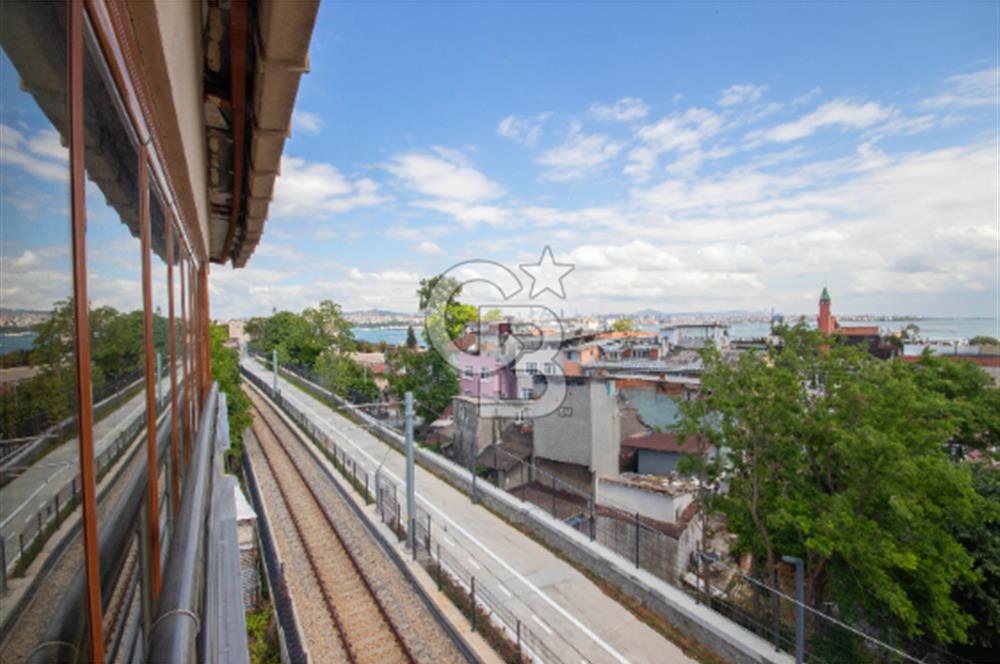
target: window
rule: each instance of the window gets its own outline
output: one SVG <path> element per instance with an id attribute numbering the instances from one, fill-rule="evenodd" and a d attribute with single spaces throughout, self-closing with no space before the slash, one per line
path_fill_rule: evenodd
<path id="1" fill-rule="evenodd" d="M 534 375 L 538 374 L 538 366 L 537 362 L 529 361 L 525 363 L 525 370 L 528 375 Z"/>
<path id="2" fill-rule="evenodd" d="M 545 375 L 554 375 L 556 372 L 556 368 L 554 364 L 549 362 L 545 362 L 543 367 Z"/>
<path id="3" fill-rule="evenodd" d="M 142 214 L 143 203 L 140 193 L 139 150 L 130 125 L 124 115 L 116 89 L 94 36 L 88 32 L 85 46 L 84 71 L 84 163 L 86 175 L 87 262 L 90 321 L 92 390 L 95 414 L 93 440 L 96 471 L 99 477 L 121 458 L 141 447 L 138 453 L 139 465 L 146 466 L 147 432 L 145 418 L 147 404 L 145 315 L 143 291 L 143 234 L 147 232 Z M 98 501 L 99 527 L 103 527 L 110 510 Z M 138 553 L 138 540 L 131 545 Z M 150 510 L 150 520 L 159 511 Z M 154 468 L 149 478 L 157 478 Z"/>
<path id="4" fill-rule="evenodd" d="M 521 388 L 521 398 L 524 400 L 529 400 L 533 398 L 533 390 L 530 388 Z"/>
<path id="5" fill-rule="evenodd" d="M 480 367 L 480 380 L 483 382 L 488 382 L 491 377 L 491 370 L 487 367 Z"/>
<path id="6" fill-rule="evenodd" d="M 473 380 L 474 377 L 473 368 L 471 365 L 467 365 L 464 367 L 463 378 L 467 380 Z"/>
<path id="7" fill-rule="evenodd" d="M 0 396 L 0 440 L 24 442 L 25 463 L 10 463 L 0 495 L 0 540 L 7 572 L 47 554 L 39 550 L 52 534 L 57 513 L 62 519 L 77 514 L 80 480 L 75 319 L 67 105 L 67 3 L 1 2 L 0 7 L 0 99 L 0 139 L 4 158 L 0 162 L 0 277 L 2 282 L 0 352 L 3 356 L 5 380 Z M 12 637 L 4 644 L 4 661 L 25 661 L 45 634 L 39 627 L 47 623 L 58 602 L 76 598 L 65 597 L 66 581 L 76 571 L 68 561 L 83 560 L 82 537 L 70 542 L 65 554 L 51 565 L 26 567 L 21 583 L 36 583 L 35 599 L 3 628 Z M 31 452 L 48 441 L 58 441 L 47 455 L 31 463 Z M 87 612 L 78 616 L 84 632 Z"/>

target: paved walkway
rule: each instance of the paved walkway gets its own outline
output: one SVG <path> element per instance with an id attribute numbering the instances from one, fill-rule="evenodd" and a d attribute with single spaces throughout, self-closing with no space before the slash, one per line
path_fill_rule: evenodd
<path id="1" fill-rule="evenodd" d="M 8 569 L 12 568 L 19 555 L 18 534 L 28 528 L 30 522 L 37 519 L 37 512 L 47 505 L 52 505 L 53 497 L 60 491 L 65 498 L 67 488 L 79 471 L 79 445 L 75 437 L 66 441 L 25 470 L 0 490 L 0 539 L 4 544 Z M 142 389 L 94 425 L 95 456 L 100 455 L 124 429 L 143 413 L 145 408 L 146 391 Z M 164 389 L 169 392 L 169 379 L 164 379 Z"/>
<path id="2" fill-rule="evenodd" d="M 669 663 L 693 661 L 675 645 L 661 636 L 609 597 L 573 567 L 484 508 L 471 504 L 468 497 L 418 466 L 416 470 L 417 502 L 432 515 L 432 537 L 468 568 L 477 572 L 476 585 L 485 584 L 494 597 L 505 599 L 506 606 L 565 662 Z M 282 395 L 307 414 L 334 440 L 344 447 L 368 473 L 379 467 L 401 485 L 405 476 L 405 457 L 364 430 L 282 378 L 280 384 Z M 270 383 L 272 375 L 252 360 L 244 360 L 243 366 Z"/>

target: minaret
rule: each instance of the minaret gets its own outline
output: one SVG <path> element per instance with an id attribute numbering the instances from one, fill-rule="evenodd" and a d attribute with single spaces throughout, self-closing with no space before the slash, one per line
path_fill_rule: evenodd
<path id="1" fill-rule="evenodd" d="M 831 298 L 826 287 L 824 287 L 819 302 L 818 330 L 823 333 L 829 335 L 833 334 L 835 325 L 834 320 L 831 314 Z"/>

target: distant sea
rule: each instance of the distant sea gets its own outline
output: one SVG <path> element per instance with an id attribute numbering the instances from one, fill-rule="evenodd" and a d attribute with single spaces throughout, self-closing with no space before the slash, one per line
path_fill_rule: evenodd
<path id="1" fill-rule="evenodd" d="M 4 333 L 0 333 L 0 355 L 30 349 L 34 340 L 37 336 L 36 332 L 24 331 L 26 332 Z"/>
<path id="2" fill-rule="evenodd" d="M 405 344 L 407 333 L 407 328 L 382 328 L 354 327 L 353 331 L 355 339 L 376 343 L 383 341 L 390 345 L 398 345 Z M 419 345 L 424 345 L 423 337 L 420 330 L 415 327 L 414 331 Z"/>

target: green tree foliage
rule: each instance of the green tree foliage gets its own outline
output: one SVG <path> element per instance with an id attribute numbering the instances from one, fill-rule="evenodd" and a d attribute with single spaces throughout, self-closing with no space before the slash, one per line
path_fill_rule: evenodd
<path id="1" fill-rule="evenodd" d="M 626 333 L 635 331 L 637 328 L 632 318 L 621 318 L 614 322 L 611 327 L 612 331 Z"/>
<path id="2" fill-rule="evenodd" d="M 287 311 L 278 312 L 269 317 L 250 319 L 245 328 L 257 349 L 265 353 L 277 349 L 279 362 L 290 362 L 311 369 L 324 351 L 333 348 L 341 352 L 350 352 L 355 345 L 351 324 L 343 317 L 340 306 L 326 299 L 316 308 L 307 308 L 299 314 Z"/>
<path id="3" fill-rule="evenodd" d="M 1000 345 L 1000 340 L 990 336 L 983 335 L 979 335 L 972 338 L 969 343 L 974 346 L 993 346 Z"/>
<path id="4" fill-rule="evenodd" d="M 415 349 L 418 345 L 414 329 L 411 325 L 407 327 L 406 347 L 410 349 Z"/>
<path id="5" fill-rule="evenodd" d="M 388 381 L 391 393 L 397 399 L 402 399 L 406 391 L 413 391 L 417 412 L 426 426 L 437 419 L 450 403 L 453 396 L 457 395 L 459 386 L 457 375 L 453 368 L 433 349 L 423 352 L 402 348 L 387 353 L 387 363 L 389 371 Z"/>
<path id="6" fill-rule="evenodd" d="M 457 340 L 462 334 L 467 324 L 478 320 L 478 310 L 472 305 L 464 304 L 457 300 L 463 289 L 455 278 L 439 275 L 428 279 L 421 279 L 418 291 L 418 301 L 420 310 L 426 313 L 429 318 L 443 314 L 445 327 L 451 340 Z M 445 302 L 438 302 L 435 298 L 446 298 Z M 425 339 L 430 338 L 425 325 Z"/>
<path id="7" fill-rule="evenodd" d="M 225 393 L 227 398 L 228 418 L 230 433 L 230 453 L 238 459 L 242 457 L 242 434 L 252 423 L 249 399 L 241 388 L 241 376 L 239 372 L 239 355 L 236 349 L 226 347 L 224 344 L 228 337 L 228 330 L 225 326 L 212 324 L 210 328 L 210 338 L 211 368 L 213 380 L 217 381 L 221 392 Z"/>
<path id="8" fill-rule="evenodd" d="M 27 364 L 38 369 L 37 374 L 0 395 L 0 425 L 5 436 L 13 437 L 35 435 L 48 426 L 75 415 L 77 411 L 76 394 L 75 340 L 73 300 L 65 299 L 55 303 L 50 317 L 33 328 L 37 335 L 27 356 Z M 122 313 L 107 305 L 90 309 L 90 326 L 91 374 L 95 402 L 141 377 L 145 369 L 145 334 L 143 314 L 140 310 Z M 154 316 L 154 337 L 158 318 L 164 333 L 167 325 L 160 316 Z"/>
<path id="9" fill-rule="evenodd" d="M 720 461 L 728 478 L 728 491 L 716 497 L 716 506 L 728 516 L 729 526 L 739 537 L 738 550 L 751 551 L 773 585 L 781 555 L 802 556 L 807 567 L 807 600 L 816 606 L 833 601 L 843 617 L 893 628 L 910 637 L 925 635 L 943 643 L 964 642 L 975 619 L 952 597 L 954 588 L 977 581 L 973 558 L 954 534 L 956 526 L 974 523 L 983 499 L 973 489 L 969 468 L 949 457 L 946 443 L 962 433 L 962 423 L 983 419 L 969 414 L 968 389 L 949 398 L 943 389 L 927 389 L 938 380 L 933 371 L 949 371 L 951 367 L 885 362 L 800 325 L 784 331 L 783 346 L 763 353 L 743 353 L 736 364 L 729 364 L 715 348 L 706 349 L 701 401 L 682 407 L 680 430 L 687 435 L 702 432 L 721 452 Z"/>
<path id="10" fill-rule="evenodd" d="M 969 631 L 970 643 L 984 647 L 991 647 L 994 652 L 1000 651 L 1000 471 L 985 464 L 971 464 L 973 489 L 983 498 L 977 517 L 970 522 L 955 524 L 954 534 L 973 558 L 976 580 L 960 583 L 954 590 L 954 600 L 975 618 L 975 624 Z"/>
<path id="11" fill-rule="evenodd" d="M 379 396 L 379 390 L 371 374 L 360 364 L 351 359 L 349 355 L 332 350 L 329 350 L 320 355 L 313 369 L 320 379 L 322 384 L 335 393 L 342 396 L 355 403 L 369 403 L 377 400 Z"/>

